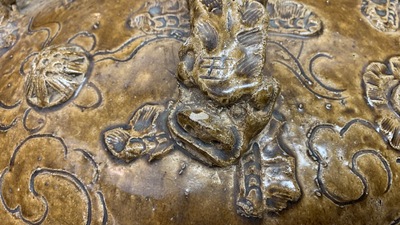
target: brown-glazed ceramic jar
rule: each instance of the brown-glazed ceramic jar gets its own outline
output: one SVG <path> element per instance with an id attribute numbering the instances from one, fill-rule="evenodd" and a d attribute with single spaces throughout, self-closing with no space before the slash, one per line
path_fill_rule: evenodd
<path id="1" fill-rule="evenodd" d="M 0 6 L 0 224 L 127 224 L 233 224 L 400 224 L 400 54 L 399 1 L 391 0 L 159 0 L 114 1 L 95 0 L 2 0 Z"/>

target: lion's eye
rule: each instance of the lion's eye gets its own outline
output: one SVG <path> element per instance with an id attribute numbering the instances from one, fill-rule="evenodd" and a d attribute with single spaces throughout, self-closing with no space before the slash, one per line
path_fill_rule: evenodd
<path id="1" fill-rule="evenodd" d="M 197 26 L 198 31 L 200 39 L 201 39 L 205 47 L 208 51 L 212 51 L 213 50 L 217 47 L 218 43 L 219 40 L 217 31 L 216 30 L 212 25 L 207 22 L 203 21 L 200 21 Z"/>

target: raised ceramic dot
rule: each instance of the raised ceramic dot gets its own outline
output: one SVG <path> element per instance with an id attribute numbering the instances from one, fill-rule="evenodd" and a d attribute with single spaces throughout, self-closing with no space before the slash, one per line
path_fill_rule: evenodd
<path id="1" fill-rule="evenodd" d="M 325 105 L 325 107 L 327 110 L 331 110 L 332 108 L 332 104 L 328 103 Z"/>

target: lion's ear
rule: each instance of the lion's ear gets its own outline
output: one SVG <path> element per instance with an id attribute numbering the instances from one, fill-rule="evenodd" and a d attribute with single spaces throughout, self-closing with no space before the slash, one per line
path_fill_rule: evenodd
<path id="1" fill-rule="evenodd" d="M 222 14 L 223 6 L 222 0 L 199 0 L 200 3 L 205 7 L 208 12 L 211 12 L 217 15 L 221 15 Z"/>

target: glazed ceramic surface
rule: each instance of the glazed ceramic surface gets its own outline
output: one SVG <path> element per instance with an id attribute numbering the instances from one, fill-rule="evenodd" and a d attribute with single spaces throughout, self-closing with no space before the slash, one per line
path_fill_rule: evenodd
<path id="1" fill-rule="evenodd" d="M 392 0 L 332 0 L 322 1 L 300 0 L 293 1 L 219 0 L 145 0 L 130 1 L 62 0 L 38 1 L 0 1 L 0 224 L 312 224 L 400 224 L 400 59 L 399 2 Z"/>

